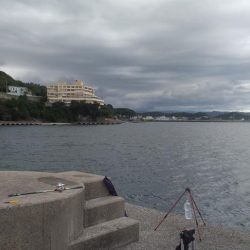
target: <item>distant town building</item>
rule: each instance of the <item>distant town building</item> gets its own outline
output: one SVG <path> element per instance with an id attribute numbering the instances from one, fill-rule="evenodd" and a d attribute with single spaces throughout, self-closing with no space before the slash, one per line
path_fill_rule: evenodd
<path id="1" fill-rule="evenodd" d="M 155 119 L 151 116 L 145 116 L 147 117 L 143 117 L 143 120 L 148 121 L 153 121 Z"/>
<path id="2" fill-rule="evenodd" d="M 49 103 L 59 102 L 63 102 L 70 105 L 71 101 L 75 101 L 87 103 L 92 104 L 104 105 L 104 101 L 100 98 L 96 96 L 93 88 L 85 85 L 83 81 L 77 80 L 72 84 L 63 82 L 47 86 L 47 98 Z"/>
<path id="3" fill-rule="evenodd" d="M 30 94 L 28 90 L 29 89 L 25 87 L 9 86 L 8 85 L 7 94 L 10 95 L 19 96 L 26 95 Z"/>
<path id="4" fill-rule="evenodd" d="M 140 120 L 142 119 L 142 115 L 136 115 L 138 116 L 134 116 L 130 118 L 131 121 L 135 121 Z"/>
<path id="5" fill-rule="evenodd" d="M 163 116 L 158 116 L 160 117 L 156 117 L 155 120 L 158 121 L 168 121 L 171 119 L 169 117 Z"/>

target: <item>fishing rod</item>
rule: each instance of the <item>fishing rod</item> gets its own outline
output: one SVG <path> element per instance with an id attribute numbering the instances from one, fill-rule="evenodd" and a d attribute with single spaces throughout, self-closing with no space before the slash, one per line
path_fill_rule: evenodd
<path id="1" fill-rule="evenodd" d="M 29 192 L 19 193 L 14 193 L 7 196 L 10 197 L 14 197 L 27 195 L 36 194 L 44 193 L 55 192 L 62 192 L 66 190 L 70 190 L 79 189 L 83 188 L 83 186 L 67 187 L 65 187 L 65 184 L 61 183 L 59 183 L 57 184 L 55 189 L 46 190 L 42 190 Z"/>
<path id="2" fill-rule="evenodd" d="M 18 203 L 18 201 L 16 200 L 11 200 L 7 201 L 0 201 L 0 204 L 4 204 L 17 205 Z"/>

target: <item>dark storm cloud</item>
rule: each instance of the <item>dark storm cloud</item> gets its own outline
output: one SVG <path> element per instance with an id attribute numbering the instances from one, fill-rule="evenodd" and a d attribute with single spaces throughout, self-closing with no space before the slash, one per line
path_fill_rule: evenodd
<path id="1" fill-rule="evenodd" d="M 0 0 L 0 69 L 24 81 L 37 81 L 47 84 L 60 80 L 82 79 L 97 89 L 97 94 L 102 96 L 107 103 L 111 103 L 115 106 L 124 106 L 141 110 L 250 110 L 250 3 L 246 1 L 231 1 L 157 0 L 151 1 L 139 0 L 117 1 L 113 0 L 99 1 L 58 1 L 54 0 L 36 1 L 14 1 Z"/>

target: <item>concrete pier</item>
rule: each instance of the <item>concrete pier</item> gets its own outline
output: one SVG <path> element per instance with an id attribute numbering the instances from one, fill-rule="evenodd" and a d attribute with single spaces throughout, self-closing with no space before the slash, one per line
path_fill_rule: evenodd
<path id="1" fill-rule="evenodd" d="M 139 221 L 140 225 L 140 240 L 125 247 L 123 247 L 119 250 L 174 250 L 180 241 L 179 234 L 185 227 L 195 227 L 194 221 L 187 221 L 183 216 L 171 213 L 155 232 L 154 229 L 161 219 L 164 217 L 165 213 L 156 210 L 130 204 L 126 204 L 126 210 L 129 216 Z M 250 250 L 250 232 L 246 231 L 244 232 L 230 228 L 226 228 L 220 225 L 207 225 L 205 226 L 200 226 L 201 242 L 199 240 L 197 230 L 194 236 L 195 238 L 195 250 Z M 202 225 L 200 220 L 200 225 Z"/>
<path id="2" fill-rule="evenodd" d="M 0 171 L 0 250 L 68 250 L 97 249 L 113 249 L 121 247 L 139 239 L 139 227 L 138 222 L 130 218 L 124 217 L 124 202 L 122 198 L 118 197 L 113 197 L 109 195 L 103 183 L 103 176 L 100 176 L 79 172 L 47 173 L 39 172 Z M 54 189 L 58 182 L 64 183 L 67 187 L 82 186 L 82 188 L 78 189 L 35 194 L 13 197 L 7 197 L 10 194 Z"/>

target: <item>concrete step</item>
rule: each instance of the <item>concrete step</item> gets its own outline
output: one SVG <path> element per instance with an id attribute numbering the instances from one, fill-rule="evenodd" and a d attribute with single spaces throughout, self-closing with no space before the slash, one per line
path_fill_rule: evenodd
<path id="1" fill-rule="evenodd" d="M 101 224 L 90 227 L 85 229 L 83 235 L 69 245 L 69 250 L 99 250 L 109 250 L 118 248 L 139 240 L 139 224 L 136 220 L 126 217 L 115 219 Z"/>
<path id="2" fill-rule="evenodd" d="M 110 195 L 104 183 L 103 182 L 103 176 L 98 176 L 98 177 L 87 180 L 84 181 L 85 189 L 85 199 L 88 200 Z"/>
<path id="3" fill-rule="evenodd" d="M 76 182 L 84 184 L 85 188 L 85 200 L 88 200 L 100 197 L 109 195 L 109 193 L 106 187 L 103 182 L 104 176 L 97 175 L 78 171 L 70 171 L 66 172 L 60 173 L 60 177 L 63 178 L 67 177 L 68 181 L 70 178 L 74 181 L 78 181 Z"/>
<path id="4" fill-rule="evenodd" d="M 101 223 L 121 217 L 123 217 L 125 212 L 124 199 L 120 197 L 116 196 L 104 196 L 106 197 L 101 197 L 93 199 L 86 201 L 85 205 L 84 218 L 84 227 L 88 227 Z"/>

